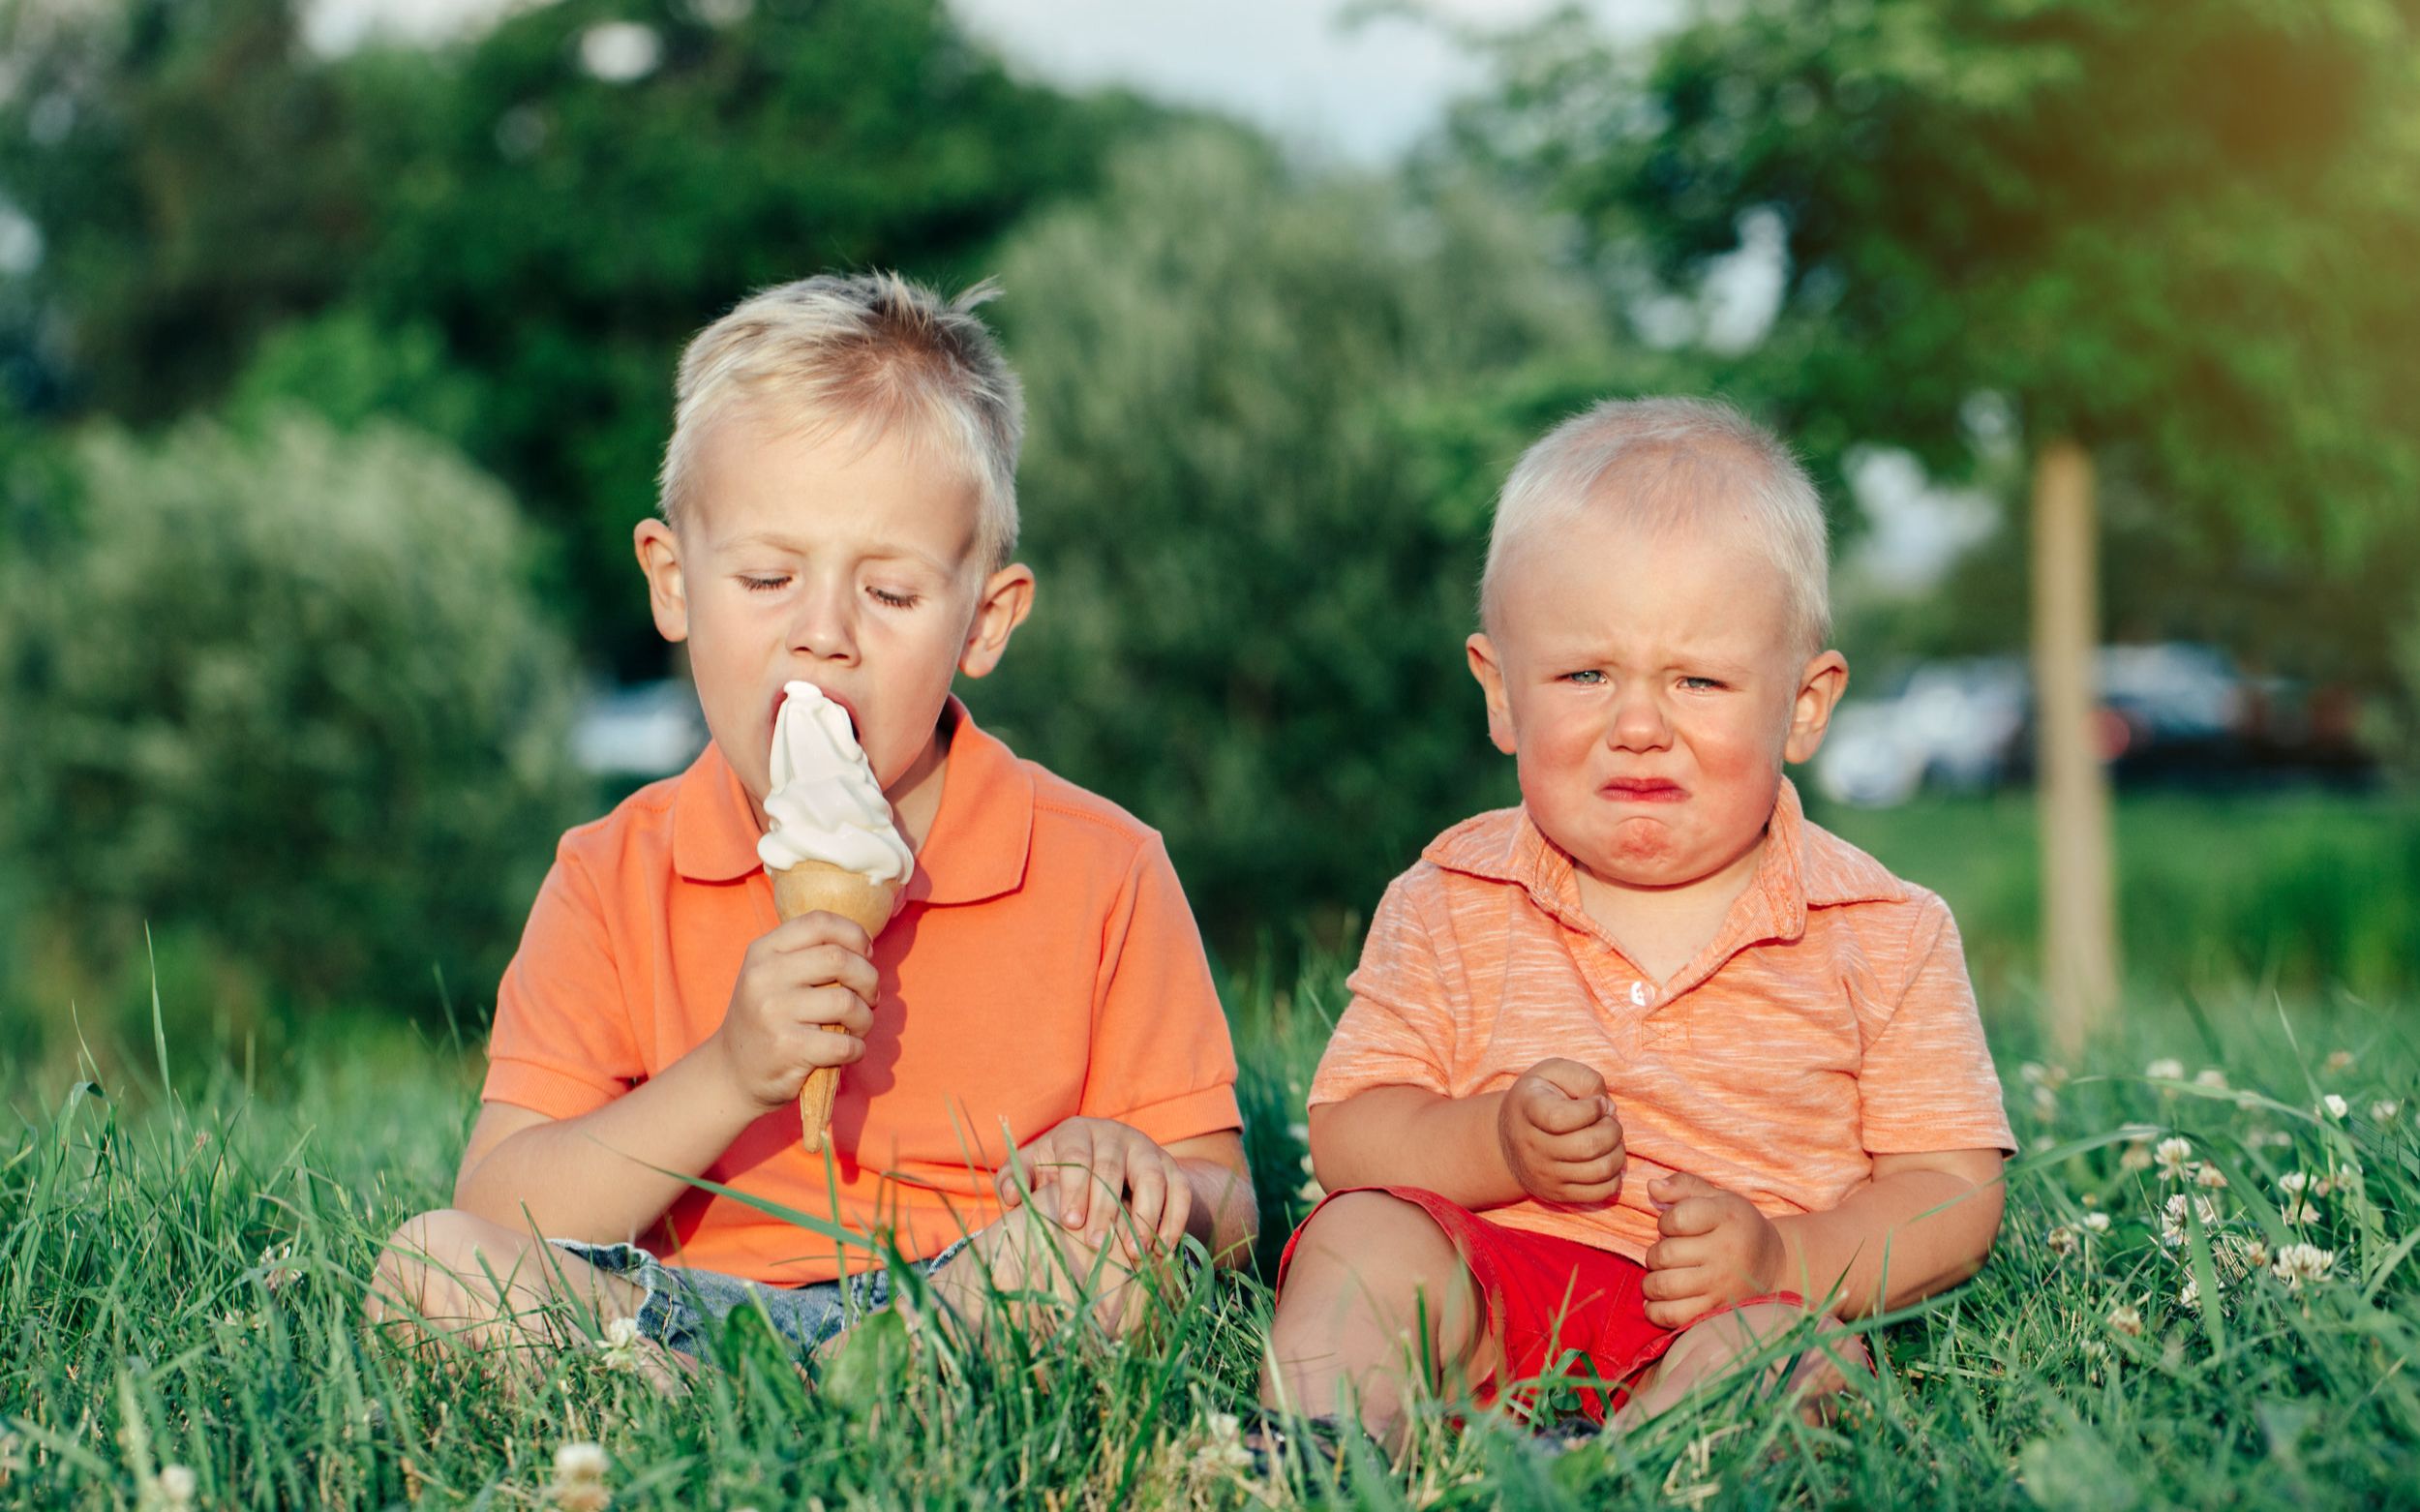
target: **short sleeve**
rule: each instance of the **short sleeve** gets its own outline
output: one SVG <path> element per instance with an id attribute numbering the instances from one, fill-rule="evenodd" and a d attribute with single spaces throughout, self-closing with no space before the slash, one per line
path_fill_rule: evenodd
<path id="1" fill-rule="evenodd" d="M 1350 996 L 1318 1067 L 1306 1101 L 1311 1104 L 1337 1103 L 1376 1086 L 1408 1085 L 1450 1096 L 1455 1036 L 1451 999 L 1435 939 L 1420 916 L 1414 872 L 1391 884 L 1373 920 L 1358 967 L 1346 983 Z"/>
<path id="2" fill-rule="evenodd" d="M 523 1106 L 558 1119 L 580 1116 L 624 1093 L 646 1074 L 620 984 L 601 904 L 592 885 L 570 857 L 559 854 L 534 901 L 523 940 L 499 985 L 482 1099 Z"/>
<path id="3" fill-rule="evenodd" d="M 1994 1147 L 2012 1154 L 2015 1148 L 1999 1082 L 1983 1034 L 1955 922 L 1942 899 L 1923 892 L 1906 950 L 1904 983 L 1894 1012 L 1865 1047 L 1859 1078 L 1864 1148 L 1873 1155 Z"/>
<path id="4" fill-rule="evenodd" d="M 1104 926 L 1093 1038 L 1077 1113 L 1126 1123 L 1163 1145 L 1242 1127 L 1235 1088 L 1237 1070 L 1230 1037 L 1196 925 L 1165 847 L 1155 834 L 1138 849 Z"/>

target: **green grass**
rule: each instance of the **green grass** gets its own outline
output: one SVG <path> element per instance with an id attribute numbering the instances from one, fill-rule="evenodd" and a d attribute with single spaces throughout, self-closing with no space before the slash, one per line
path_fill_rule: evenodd
<path id="1" fill-rule="evenodd" d="M 379 1237 L 448 1192 L 475 1084 L 475 1057 L 397 1029 L 330 1025 L 300 1033 L 246 1084 L 241 1053 L 166 1043 L 166 1095 L 147 1042 L 106 1087 L 29 1070 L 7 1090 L 15 1127 L 0 1137 L 0 1504 L 166 1506 L 165 1467 L 191 1470 L 199 1505 L 578 1504 L 577 1488 L 550 1491 L 559 1445 L 601 1444 L 616 1506 L 1249 1506 L 1267 1499 L 1377 1506 L 2373 1505 L 2407 1499 L 2420 1480 L 2420 1389 L 2408 1366 L 2419 1335 L 2420 1068 L 2393 1014 L 2314 1000 L 2284 1003 L 2242 983 L 2233 991 L 2136 1010 L 2084 1066 L 2030 1070 L 2020 1013 L 1993 1015 L 2023 1158 L 1998 1253 L 1978 1282 L 1881 1330 L 1883 1370 L 1838 1423 L 1820 1431 L 1743 1392 L 1554 1459 L 1493 1417 L 1456 1434 L 1434 1406 L 1407 1467 L 1351 1465 L 1343 1492 L 1309 1478 L 1255 1491 L 1234 1461 L 1229 1417 L 1247 1404 L 1269 1300 L 1256 1277 L 1209 1279 L 1175 1300 L 1153 1341 L 1135 1347 L 1015 1337 L 999 1352 L 901 1361 L 893 1336 L 867 1333 L 826 1391 L 805 1391 L 751 1319 L 730 1330 L 725 1364 L 686 1400 L 660 1400 L 598 1349 L 571 1351 L 511 1392 L 474 1373 L 405 1359 L 364 1333 L 359 1303 Z M 1339 965 L 1323 961 L 1295 982 L 1243 981 L 1233 990 L 1254 1164 L 1273 1239 L 1302 1205 L 1301 1090 L 1341 990 Z M 2162 1243 L 2161 1199 L 2183 1188 L 2126 1161 L 2134 1139 L 2173 1129 L 2225 1175 L 2215 1225 Z M 2223 1281 L 2220 1306 L 2195 1312 L 2177 1300 L 2190 1274 L 2207 1294 L 2254 1237 L 2275 1250 L 2299 1237 L 2336 1252 L 2333 1274 L 2297 1290 L 2260 1270 Z M 2284 1223 L 2280 1178 L 2290 1169 L 2343 1179 L 2306 1222 Z M 2158 1056 L 2223 1070 L 2230 1091 L 2146 1082 L 2141 1068 Z M 2139 1336 L 2111 1324 L 2121 1305 L 2140 1315 Z"/>

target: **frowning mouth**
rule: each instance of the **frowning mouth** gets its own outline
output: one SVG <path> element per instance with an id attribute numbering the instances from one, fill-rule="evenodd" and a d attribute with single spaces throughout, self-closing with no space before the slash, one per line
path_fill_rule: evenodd
<path id="1" fill-rule="evenodd" d="M 1600 794 L 1612 801 L 1633 802 L 1674 802 L 1685 798 L 1687 791 L 1676 783 L 1661 779 L 1617 779 L 1600 786 Z"/>

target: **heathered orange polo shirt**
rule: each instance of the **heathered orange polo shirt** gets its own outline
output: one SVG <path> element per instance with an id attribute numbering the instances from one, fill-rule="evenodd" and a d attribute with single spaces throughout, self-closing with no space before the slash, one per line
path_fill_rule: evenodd
<path id="1" fill-rule="evenodd" d="M 1936 895 L 1899 880 L 1869 856 L 1804 820 L 1795 789 L 1784 779 L 1758 871 L 1707 949 L 1668 983 L 1648 980 L 1584 910 L 1570 860 L 1519 807 L 1483 814 L 1443 832 L 1384 894 L 1348 989 L 1352 995 L 1316 1074 L 1308 1102 L 1332 1104 L 1377 1085 L 1410 1085 L 1458 1099 L 1497 1091 L 1549 1056 L 1588 1063 L 1605 1078 L 1625 1133 L 1628 1171 L 1614 1203 L 1585 1210 L 1526 1201 L 1486 1212 L 1491 1222 L 1591 1244 L 1640 1261 L 1658 1235 L 1648 1182 L 1682 1169 L 1741 1194 L 1769 1215 L 1829 1210 L 1870 1176 L 1874 1155 L 2014 1146 L 1950 911 Z"/>
<path id="2" fill-rule="evenodd" d="M 1159 836 L 1116 806 L 1021 759 L 976 726 L 954 697 L 945 718 L 954 721 L 941 803 L 898 915 L 874 943 L 881 986 L 865 1058 L 842 1071 L 831 1133 L 834 1180 L 802 1148 L 795 1105 L 760 1118 L 705 1175 L 747 1194 L 864 1230 L 891 1224 L 907 1257 L 929 1255 L 998 1216 L 990 1183 L 1006 1153 L 1075 1114 L 1124 1121 L 1163 1144 L 1240 1127 L 1231 1043 L 1195 926 Z M 711 745 L 684 774 L 641 789 L 603 819 L 566 833 L 499 991 L 483 1097 L 568 1119 L 602 1105 L 702 1043 L 721 1023 L 747 946 L 778 923 L 745 791 L 718 748 Z M 866 1268 L 868 1257 L 724 1197 L 691 1190 L 669 1212 L 674 1244 L 655 1231 L 641 1242 L 695 1266 L 787 1285 Z"/>

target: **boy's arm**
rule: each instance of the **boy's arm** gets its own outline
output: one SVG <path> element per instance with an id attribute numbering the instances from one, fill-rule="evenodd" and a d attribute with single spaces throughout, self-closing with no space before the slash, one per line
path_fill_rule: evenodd
<path id="1" fill-rule="evenodd" d="M 590 1113 L 561 1121 L 504 1102 L 483 1102 L 456 1181 L 454 1206 L 506 1226 L 549 1237 L 611 1243 L 634 1240 L 690 1188 L 685 1181 L 659 1169 L 694 1175 L 707 1169 L 764 1110 L 747 1101 L 710 1059 L 711 1040 L 641 1085 Z"/>
<path id="2" fill-rule="evenodd" d="M 1309 1109 L 1309 1128 L 1315 1174 L 1327 1191 L 1372 1186 L 1412 1186 L 1432 1191 L 1473 1212 L 1532 1198 L 1564 1206 L 1589 1207 L 1611 1202 L 1618 1191 L 1626 1158 L 1621 1127 L 1600 1073 L 1577 1061 L 1552 1057 L 1531 1068 L 1502 1091 L 1455 1100 L 1422 1087 L 1380 1085 Z"/>
<path id="3" fill-rule="evenodd" d="M 1781 1285 L 1801 1290 L 1811 1300 L 1830 1296 L 1834 1315 L 1846 1320 L 1891 1310 L 1960 1284 L 1979 1272 L 1996 1239 L 2004 1204 L 2003 1157 L 1995 1147 L 1875 1156 L 1872 1179 L 1830 1210 L 1774 1219 L 1784 1249 Z"/>
<path id="4" fill-rule="evenodd" d="M 1957 1285 L 1979 1271 L 1996 1236 L 2004 1200 L 2001 1151 L 1985 1148 L 1876 1156 L 1871 1179 L 1830 1211 L 1768 1218 L 1743 1197 L 1688 1173 L 1676 1173 L 1649 1183 L 1649 1194 L 1660 1209 L 1660 1239 L 1647 1252 L 1646 1315 L 1659 1326 L 1680 1328 L 1717 1306 L 1790 1289 L 1845 1320 L 1893 1309 Z"/>
<path id="5" fill-rule="evenodd" d="M 817 911 L 784 922 L 748 947 L 722 1023 L 710 1038 L 640 1084 L 589 1111 L 563 1120 L 498 1100 L 484 1103 L 457 1178 L 455 1206 L 515 1229 L 534 1228 L 544 1237 L 625 1242 L 655 1222 L 689 1187 L 683 1178 L 704 1172 L 756 1120 L 791 1104 L 812 1067 L 846 1065 L 862 1057 L 878 983 L 865 931 L 850 921 Z"/>
<path id="6" fill-rule="evenodd" d="M 1259 1230 L 1256 1198 L 1240 1132 L 1228 1131 L 1171 1142 L 1164 1148 L 1179 1164 L 1193 1193 L 1193 1204 L 1187 1220 L 1187 1231 L 1201 1243 L 1217 1263 L 1231 1266 L 1248 1264 Z"/>

